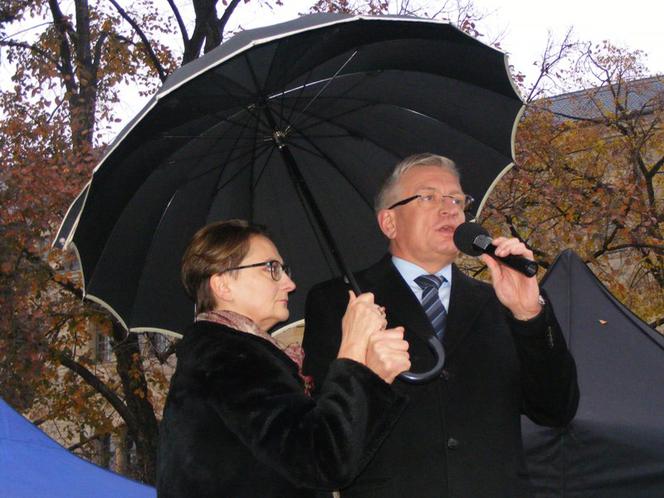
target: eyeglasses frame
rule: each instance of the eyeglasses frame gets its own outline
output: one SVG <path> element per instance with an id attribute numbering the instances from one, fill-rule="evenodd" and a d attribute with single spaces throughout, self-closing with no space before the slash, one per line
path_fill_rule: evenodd
<path id="1" fill-rule="evenodd" d="M 291 276 L 291 269 L 289 265 L 282 263 L 277 260 L 271 260 L 267 261 L 234 267 L 226 269 L 219 273 L 220 274 L 226 273 L 231 271 L 258 267 L 265 266 L 269 269 L 271 277 L 273 281 L 280 281 L 284 273 L 290 278 Z M 278 278 L 275 278 L 275 271 L 273 268 L 277 265 L 281 268 L 280 273 Z"/>
<path id="2" fill-rule="evenodd" d="M 389 210 L 400 206 L 405 205 L 415 200 L 424 196 L 424 194 L 416 194 L 414 195 L 399 201 L 393 204 L 387 208 Z M 464 194 L 465 202 L 465 206 L 462 208 L 464 212 L 471 206 L 474 201 L 474 198 L 468 194 Z M 441 194 L 441 197 L 455 199 L 452 195 L 445 195 Z"/>

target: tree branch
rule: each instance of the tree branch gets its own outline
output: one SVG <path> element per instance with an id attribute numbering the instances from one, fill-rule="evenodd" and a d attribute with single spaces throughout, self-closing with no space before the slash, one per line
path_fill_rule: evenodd
<path id="1" fill-rule="evenodd" d="M 59 72 L 64 72 L 64 67 L 60 64 L 58 60 L 52 57 L 49 53 L 42 49 L 36 46 L 27 43 L 10 40 L 0 41 L 0 46 L 9 46 L 13 47 L 26 49 L 44 58 L 48 61 L 55 65 Z"/>
<path id="2" fill-rule="evenodd" d="M 180 30 L 181 35 L 183 40 L 183 46 L 186 47 L 189 42 L 189 38 L 187 30 L 182 18 L 182 17 L 178 8 L 175 4 L 173 0 L 167 0 L 175 17 Z"/>
<path id="3" fill-rule="evenodd" d="M 223 34 L 227 23 L 234 11 L 240 3 L 240 0 L 231 0 L 231 1 L 224 11 L 223 15 L 221 17 L 217 22 L 217 26 L 219 31 L 220 36 L 220 40 L 223 40 Z"/>
<path id="4" fill-rule="evenodd" d="M 651 244 L 635 243 L 626 243 L 622 244 L 619 244 L 611 247 L 607 247 L 605 252 L 607 253 L 619 251 L 625 249 L 635 248 L 636 249 L 651 249 L 655 251 L 664 253 L 664 245 Z M 601 255 L 602 253 L 598 254 Z"/>
<path id="5" fill-rule="evenodd" d="M 72 56 L 67 34 L 72 32 L 71 26 L 60 10 L 57 0 L 49 0 L 49 4 L 54 22 L 55 27 L 60 39 L 60 45 L 59 50 L 62 63 L 61 69 L 62 79 L 68 92 L 72 94 L 76 94 L 75 74 L 72 62 Z"/>
<path id="6" fill-rule="evenodd" d="M 67 450 L 72 452 L 84 446 L 93 441 L 98 440 L 109 433 L 103 432 L 105 433 L 96 433 L 93 435 L 82 439 L 77 443 L 67 447 Z"/>
<path id="7" fill-rule="evenodd" d="M 654 178 L 655 175 L 658 174 L 664 165 L 664 156 L 663 156 L 655 163 L 647 174 L 647 177 L 650 179 Z"/>
<path id="8" fill-rule="evenodd" d="M 56 274 L 56 271 L 43 261 L 41 257 L 28 251 L 27 249 L 23 249 L 22 252 L 23 257 L 32 264 L 41 268 L 49 272 L 50 279 L 57 284 L 64 290 L 68 291 L 79 299 L 83 299 L 83 291 L 70 280 L 63 281 L 54 278 Z"/>
<path id="9" fill-rule="evenodd" d="M 141 28 L 126 12 L 115 0 L 109 0 L 113 5 L 121 16 L 131 25 L 141 40 L 144 48 L 150 60 L 153 64 L 158 73 L 159 77 L 162 82 L 166 80 L 167 74 L 156 55 L 147 37 Z"/>
<path id="10" fill-rule="evenodd" d="M 550 33 L 547 40 L 547 44 L 540 63 L 540 71 L 536 81 L 532 86 L 526 98 L 526 103 L 532 102 L 537 96 L 541 94 L 542 90 L 539 86 L 544 78 L 551 78 L 550 72 L 560 61 L 564 59 L 569 49 L 574 46 L 574 42 L 571 41 L 572 31 L 570 27 L 556 50 L 555 44 Z"/>
<path id="11" fill-rule="evenodd" d="M 664 325 L 664 317 L 661 317 L 657 319 L 649 323 L 649 324 L 651 327 L 656 329 L 658 327 L 662 325 Z"/>
<path id="12" fill-rule="evenodd" d="M 103 47 L 104 42 L 105 42 L 109 35 L 109 33 L 105 32 L 101 32 L 95 44 L 93 52 L 93 59 L 91 65 L 91 70 L 94 81 L 97 82 L 98 78 L 98 73 L 99 67 L 101 60 L 101 54 Z"/>
<path id="13" fill-rule="evenodd" d="M 91 387 L 102 395 L 113 407 L 128 425 L 130 423 L 135 424 L 136 422 L 134 415 L 127 407 L 123 401 L 96 376 L 84 366 L 74 360 L 64 352 L 59 352 L 58 358 L 61 364 L 78 375 Z"/>
<path id="14" fill-rule="evenodd" d="M 90 22 L 89 9 L 87 0 L 79 0 L 75 2 L 76 30 L 76 40 L 75 47 L 78 60 L 80 79 L 85 80 L 85 76 L 90 76 L 84 74 L 92 65 L 92 59 L 90 51 Z M 92 82 L 87 83 L 92 85 Z"/>

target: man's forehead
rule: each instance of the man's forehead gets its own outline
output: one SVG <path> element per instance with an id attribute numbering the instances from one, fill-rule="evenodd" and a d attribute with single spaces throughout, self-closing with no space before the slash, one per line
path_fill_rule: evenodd
<path id="1" fill-rule="evenodd" d="M 416 187 L 415 190 L 416 192 L 425 193 L 436 193 L 447 194 L 464 193 L 459 185 L 456 185 L 450 188 L 445 188 L 443 192 L 439 188 L 428 186 Z"/>
<path id="2" fill-rule="evenodd" d="M 422 171 L 418 174 L 414 174 L 404 178 L 405 182 L 402 182 L 402 185 L 408 185 L 411 189 L 418 190 L 425 190 L 425 189 L 438 191 L 445 190 L 444 194 L 453 191 L 458 192 L 462 192 L 462 188 L 459 181 L 458 177 L 451 172 L 437 168 L 439 171 Z"/>

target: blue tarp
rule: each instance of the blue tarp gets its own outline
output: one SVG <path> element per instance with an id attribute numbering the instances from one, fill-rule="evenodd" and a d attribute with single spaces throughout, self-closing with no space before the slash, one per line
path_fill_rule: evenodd
<path id="1" fill-rule="evenodd" d="M 4 400 L 0 399 L 0 495 L 4 498 L 156 498 L 156 492 L 154 488 L 131 480 L 90 463 L 76 456 L 58 444 L 26 419 L 12 409 Z"/>

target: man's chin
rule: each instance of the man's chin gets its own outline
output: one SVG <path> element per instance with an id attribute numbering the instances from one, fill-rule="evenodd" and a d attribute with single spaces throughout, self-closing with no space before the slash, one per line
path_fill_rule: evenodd
<path id="1" fill-rule="evenodd" d="M 447 261 L 451 262 L 455 260 L 459 253 L 459 252 L 455 245 L 450 241 L 450 243 L 444 244 L 438 247 L 435 251 L 436 255 L 439 256 L 439 260 L 447 262 Z"/>

